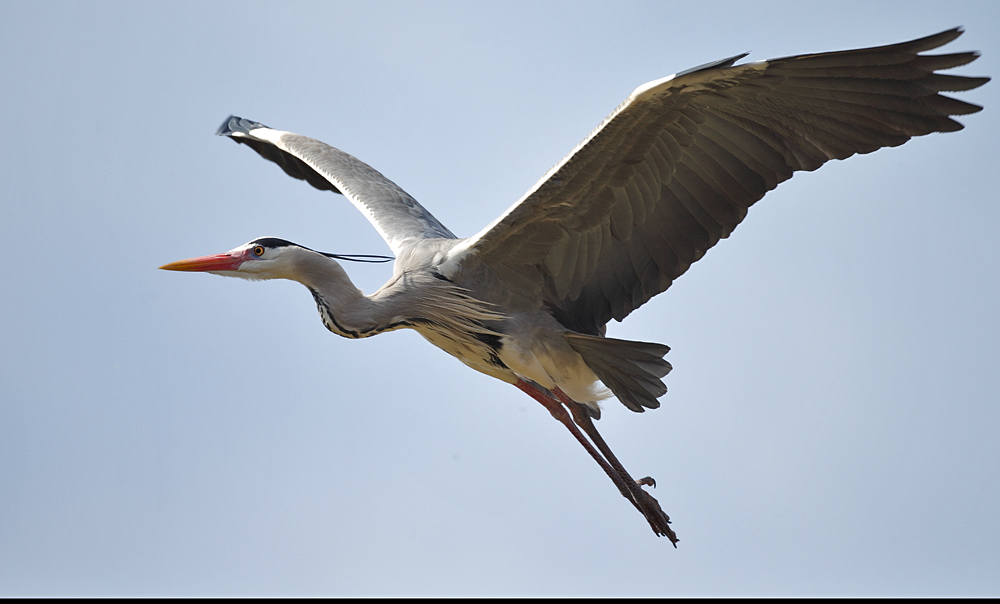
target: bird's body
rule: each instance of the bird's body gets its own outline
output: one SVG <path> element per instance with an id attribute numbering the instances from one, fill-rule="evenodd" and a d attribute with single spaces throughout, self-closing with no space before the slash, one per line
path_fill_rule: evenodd
<path id="1" fill-rule="evenodd" d="M 660 506 L 641 487 L 652 479 L 631 480 L 590 421 L 601 416 L 598 401 L 613 395 L 632 411 L 655 408 L 666 389 L 661 379 L 670 371 L 666 345 L 605 338 L 606 323 L 621 319 L 666 288 L 743 220 L 750 205 L 798 170 L 814 170 L 828 160 L 902 144 L 914 136 L 962 129 L 948 116 L 977 112 L 979 107 L 941 95 L 940 91 L 969 90 L 989 80 L 934 73 L 975 60 L 975 53 L 919 55 L 955 39 L 960 29 L 901 44 L 735 65 L 741 55 L 639 86 L 596 130 L 505 213 L 472 237 L 459 239 L 406 192 L 363 162 L 322 142 L 236 117 L 229 118 L 218 132 L 252 148 L 293 176 L 319 188 L 344 194 L 369 219 L 396 255 L 393 277 L 370 296 L 358 291 L 334 256 L 272 237 L 254 240 L 227 253 L 172 263 L 161 268 L 212 272 L 251 279 L 284 278 L 300 282 L 311 291 L 325 327 L 346 338 L 360 338 L 408 327 L 475 370 L 515 385 L 543 404 L 582 443 L 657 533 L 677 541 Z"/>

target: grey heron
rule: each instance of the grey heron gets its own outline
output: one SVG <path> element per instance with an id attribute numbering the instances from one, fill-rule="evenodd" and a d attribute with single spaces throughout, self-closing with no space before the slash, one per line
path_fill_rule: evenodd
<path id="1" fill-rule="evenodd" d="M 794 56 L 737 65 L 744 53 L 638 86 L 595 130 L 504 213 L 472 237 L 458 238 L 404 190 L 363 162 L 320 141 L 231 115 L 217 131 L 279 165 L 287 174 L 320 189 L 342 194 L 370 220 L 396 256 L 391 280 L 368 296 L 355 287 L 337 260 L 358 259 L 320 252 L 274 237 L 258 238 L 223 254 L 187 259 L 159 267 L 167 270 L 198 271 L 249 279 L 290 279 L 310 290 L 326 328 L 346 338 L 362 338 L 402 328 L 412 329 L 471 368 L 518 387 L 541 404 L 572 433 L 659 535 L 678 540 L 658 502 L 642 487 L 656 485 L 651 478 L 633 479 L 605 443 L 592 420 L 600 418 L 599 400 L 613 396 L 634 412 L 655 408 L 667 390 L 662 380 L 671 369 L 665 345 L 605 337 L 608 321 L 620 321 L 671 284 L 742 221 L 751 205 L 797 171 L 813 171 L 828 161 L 902 144 L 912 137 L 962 129 L 950 116 L 975 113 L 980 107 L 939 93 L 972 90 L 990 79 L 936 73 L 972 62 L 978 53 L 921 54 L 950 42 L 962 33 L 958 28 L 909 42 L 865 49 Z"/>

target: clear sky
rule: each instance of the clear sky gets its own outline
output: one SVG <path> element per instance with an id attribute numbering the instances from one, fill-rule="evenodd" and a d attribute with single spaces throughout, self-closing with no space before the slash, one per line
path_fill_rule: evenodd
<path id="1" fill-rule="evenodd" d="M 459 236 L 472 235 L 507 208 L 640 83 L 748 50 L 751 60 L 899 42 L 961 25 L 968 31 L 944 51 L 982 50 L 983 58 L 955 73 L 1000 76 L 1000 10 L 995 2 L 642 2 L 486 3 L 0 2 L 0 231 L 3 243 L 0 305 L 0 594 L 602 595 L 1000 594 L 1000 314 L 999 83 L 955 96 L 987 107 L 956 134 L 934 135 L 797 176 L 754 206 L 745 222 L 666 292 L 608 331 L 613 336 L 667 343 L 673 368 L 661 409 L 638 415 L 609 400 L 599 427 L 632 474 L 656 477 L 656 495 L 681 539 L 678 550 L 656 536 L 577 443 L 538 404 L 510 386 L 471 371 L 409 331 L 349 342 L 325 331 L 307 291 L 292 282 L 259 283 L 155 270 L 168 261 L 227 250 L 259 236 L 277 236 L 332 253 L 389 253 L 375 231 L 342 197 L 312 189 L 213 131 L 231 113 L 323 140 L 368 162 L 411 193 Z M 391 273 L 388 266 L 348 265 L 358 287 L 373 292 Z"/>

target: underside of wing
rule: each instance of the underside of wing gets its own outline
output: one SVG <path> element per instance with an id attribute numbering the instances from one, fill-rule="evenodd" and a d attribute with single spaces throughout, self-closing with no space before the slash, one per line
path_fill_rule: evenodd
<path id="1" fill-rule="evenodd" d="M 317 189 L 341 193 L 366 216 L 397 256 L 409 239 L 456 238 L 452 233 L 405 191 L 365 163 L 350 155 L 317 140 L 288 132 L 275 130 L 256 122 L 232 116 L 222 124 L 217 133 L 250 147 L 263 157 L 279 165 L 289 176 L 306 181 Z"/>
<path id="2" fill-rule="evenodd" d="M 567 328 L 596 335 L 611 318 L 619 320 L 665 289 L 742 221 L 751 205 L 798 170 L 816 170 L 827 161 L 900 145 L 915 136 L 962 129 L 950 116 L 975 113 L 980 107 L 939 94 L 976 88 L 989 79 L 934 73 L 971 62 L 979 55 L 971 52 L 936 55 L 919 54 L 946 44 L 962 33 L 958 28 L 902 44 L 848 51 L 796 56 L 734 66 L 740 55 L 641 86 L 595 131 L 498 220 L 456 248 L 454 266 L 457 271 L 466 257 L 477 256 L 503 279 L 520 288 L 535 288 Z"/>

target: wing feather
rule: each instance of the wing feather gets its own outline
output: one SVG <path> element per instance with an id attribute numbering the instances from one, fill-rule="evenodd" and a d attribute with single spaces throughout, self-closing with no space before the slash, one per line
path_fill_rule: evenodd
<path id="1" fill-rule="evenodd" d="M 467 258 L 477 257 L 488 266 L 504 265 L 524 279 L 532 279 L 559 320 L 570 329 L 597 335 L 611 318 L 619 320 L 662 291 L 742 221 L 751 205 L 798 170 L 814 170 L 828 161 L 902 144 L 914 136 L 963 128 L 949 116 L 975 113 L 980 107 L 938 93 L 975 89 L 989 79 L 933 73 L 969 63 L 979 55 L 971 52 L 931 55 L 917 53 L 940 47 L 961 35 L 959 28 L 900 44 L 855 50 L 787 57 L 735 66 L 741 55 L 642 85 L 567 157 L 549 171 L 519 202 L 475 236 L 456 245 L 446 267 L 457 274 Z M 560 225 L 555 237 L 550 224 Z"/>
<path id="2" fill-rule="evenodd" d="M 416 239 L 439 238 L 455 239 L 453 234 L 404 190 L 368 165 L 354 157 L 320 141 L 296 134 L 272 129 L 259 123 L 230 115 L 216 134 L 227 136 L 236 142 L 248 145 L 264 158 L 277 164 L 290 176 L 306 181 L 317 189 L 341 193 L 366 216 L 397 256 L 408 243 Z"/>

